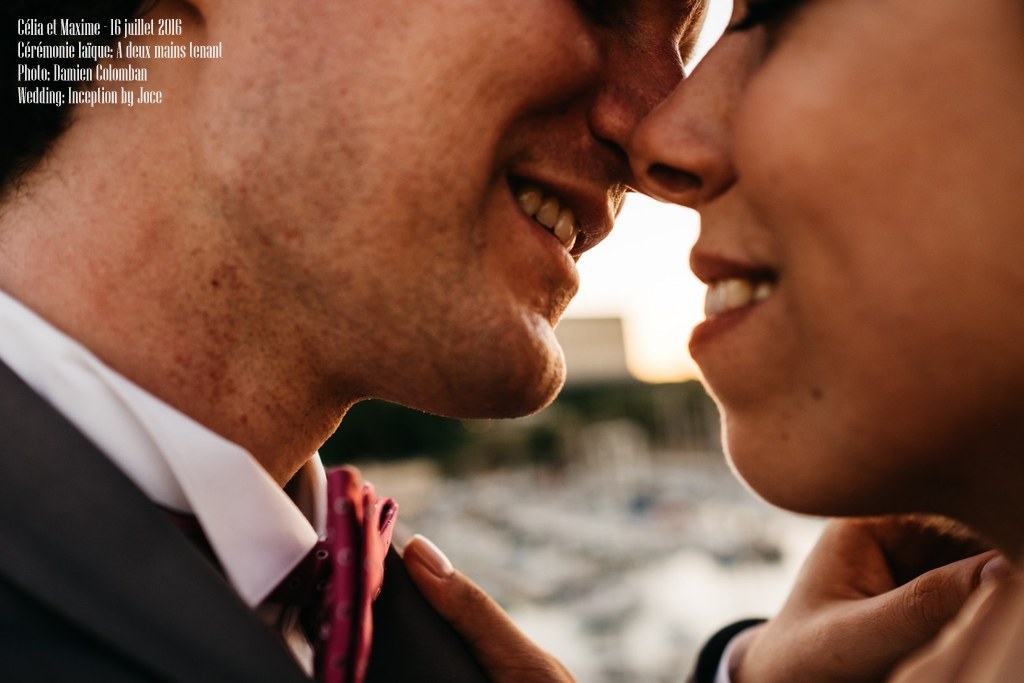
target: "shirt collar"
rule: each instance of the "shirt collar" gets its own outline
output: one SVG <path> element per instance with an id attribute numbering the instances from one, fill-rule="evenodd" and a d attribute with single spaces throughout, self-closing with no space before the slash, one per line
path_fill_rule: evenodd
<path id="1" fill-rule="evenodd" d="M 246 450 L 215 433 L 113 371 L 82 345 L 0 290 L 0 358 L 102 450 L 155 504 L 196 515 L 231 584 L 250 607 L 258 605 L 311 549 L 322 531 L 326 505 L 326 477 L 317 453 L 300 470 L 292 487 L 296 499 L 290 498 Z"/>

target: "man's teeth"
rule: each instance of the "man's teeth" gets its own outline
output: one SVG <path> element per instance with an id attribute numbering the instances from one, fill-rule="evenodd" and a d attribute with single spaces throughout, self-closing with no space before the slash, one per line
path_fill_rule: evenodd
<path id="1" fill-rule="evenodd" d="M 575 216 L 571 209 L 562 206 L 562 202 L 557 198 L 543 193 L 540 189 L 528 185 L 520 189 L 517 193 L 517 200 L 522 210 L 540 224 L 554 234 L 569 251 L 573 248 L 579 231 L 576 225 Z"/>
<path id="2" fill-rule="evenodd" d="M 715 282 L 709 285 L 706 296 L 705 305 L 705 316 L 710 317 L 747 306 L 765 299 L 774 291 L 774 283 L 764 280 L 756 282 L 739 278 L 732 278 Z"/>

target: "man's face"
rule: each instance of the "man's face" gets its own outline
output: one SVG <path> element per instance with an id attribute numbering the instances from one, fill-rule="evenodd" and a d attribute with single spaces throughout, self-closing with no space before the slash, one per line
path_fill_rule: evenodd
<path id="1" fill-rule="evenodd" d="M 261 343 L 302 344 L 310 376 L 343 394 L 380 397 L 434 412 L 468 416 L 521 414 L 545 405 L 561 385 L 565 367 L 552 330 L 577 288 L 576 258 L 606 235 L 630 178 L 624 147 L 636 123 L 682 76 L 681 52 L 694 37 L 700 19 L 680 0 L 638 0 L 618 3 L 563 0 L 389 0 L 293 3 L 263 0 L 233 5 L 211 15 L 206 28 L 214 41 L 223 34 L 225 59 L 211 70 L 209 97 L 199 106 L 211 199 L 233 227 L 239 251 L 232 259 L 255 277 L 252 286 L 266 301 Z"/>

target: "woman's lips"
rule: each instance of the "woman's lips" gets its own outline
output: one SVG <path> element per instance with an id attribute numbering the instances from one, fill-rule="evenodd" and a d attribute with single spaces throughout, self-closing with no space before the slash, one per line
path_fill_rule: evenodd
<path id="1" fill-rule="evenodd" d="M 689 342 L 689 350 L 692 357 L 700 364 L 702 355 L 707 352 L 710 345 L 746 319 L 754 309 L 755 305 L 749 305 L 709 317 L 694 327 Z"/>
<path id="2" fill-rule="evenodd" d="M 770 268 L 735 259 L 700 252 L 695 249 L 691 257 L 691 266 L 695 274 L 708 285 L 705 301 L 706 320 L 695 327 L 690 340 L 690 352 L 695 358 L 702 348 L 740 323 L 754 310 L 773 296 L 777 286 L 777 274 Z"/>

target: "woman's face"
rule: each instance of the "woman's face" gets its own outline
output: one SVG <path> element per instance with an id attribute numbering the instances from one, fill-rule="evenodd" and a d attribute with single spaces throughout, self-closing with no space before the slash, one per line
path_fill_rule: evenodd
<path id="1" fill-rule="evenodd" d="M 807 0 L 747 31 L 729 31 L 684 84 L 637 130 L 631 152 L 642 190 L 700 209 L 704 223 L 690 265 L 709 286 L 709 318 L 696 329 L 689 345 L 724 413 L 728 451 L 735 467 L 751 486 L 770 501 L 800 511 L 830 514 L 926 509 L 956 514 L 956 501 L 994 473 L 986 464 L 1024 442 L 1024 72 L 1024 1 L 1007 0 Z M 747 2 L 737 0 L 733 21 L 746 17 Z M 755 5 L 770 10 L 780 4 L 770 0 Z"/>

